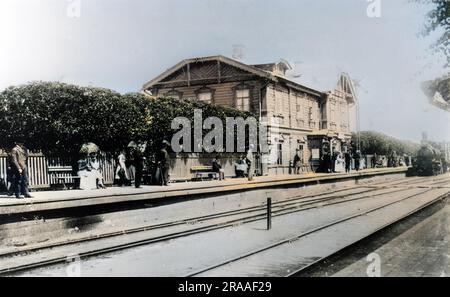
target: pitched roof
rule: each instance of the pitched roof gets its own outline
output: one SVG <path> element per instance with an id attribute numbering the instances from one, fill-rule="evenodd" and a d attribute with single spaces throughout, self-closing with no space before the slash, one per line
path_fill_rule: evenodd
<path id="1" fill-rule="evenodd" d="M 285 84 L 289 87 L 308 93 L 315 96 L 321 97 L 325 95 L 325 93 L 300 84 L 280 76 L 271 73 L 263 69 L 262 65 L 267 66 L 272 64 L 248 65 L 241 62 L 221 55 L 216 56 L 203 57 L 197 58 L 187 59 L 183 60 L 172 67 L 168 69 L 158 76 L 148 82 L 144 84 L 142 90 L 145 90 L 150 88 L 177 71 L 187 65 L 193 63 L 213 61 L 218 61 L 232 66 L 248 72 L 265 79 L 275 82 L 281 82 Z"/>

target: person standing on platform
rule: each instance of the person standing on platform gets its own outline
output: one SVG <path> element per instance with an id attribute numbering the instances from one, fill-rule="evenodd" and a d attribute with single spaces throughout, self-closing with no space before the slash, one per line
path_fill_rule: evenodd
<path id="1" fill-rule="evenodd" d="M 142 152 L 140 148 L 137 144 L 133 143 L 130 143 L 128 147 L 131 149 L 131 154 L 130 152 L 131 158 L 131 162 L 135 169 L 135 188 L 141 188 L 141 184 L 143 175 L 143 166 L 144 168 Z"/>
<path id="2" fill-rule="evenodd" d="M 254 159 L 252 149 L 249 149 L 246 156 L 246 161 L 248 169 L 248 180 L 251 181 L 253 180 L 254 168 Z"/>
<path id="3" fill-rule="evenodd" d="M 371 160 L 372 166 L 372 168 L 376 168 L 377 164 L 378 157 L 376 153 L 375 152 Z"/>
<path id="4" fill-rule="evenodd" d="M 350 153 L 348 150 L 347 153 L 346 151 L 344 155 L 345 167 L 345 171 L 346 173 L 350 173 L 351 169 L 351 162 L 352 158 Z"/>
<path id="5" fill-rule="evenodd" d="M 169 145 L 168 141 L 164 140 L 162 144 L 162 147 L 157 156 L 157 161 L 158 165 L 160 168 L 160 184 L 163 186 L 168 186 L 169 180 L 169 179 L 170 157 L 167 150 Z"/>
<path id="6" fill-rule="evenodd" d="M 355 167 L 356 171 L 359 171 L 360 170 L 361 162 L 361 154 L 359 150 L 357 150 L 355 156 L 354 155 L 355 163 Z"/>
<path id="7" fill-rule="evenodd" d="M 336 173 L 336 165 L 337 157 L 339 153 L 340 152 L 338 152 L 334 149 L 333 148 L 333 153 L 331 155 L 330 169 L 331 173 Z"/>
<path id="8" fill-rule="evenodd" d="M 342 154 L 340 153 L 336 156 L 335 167 L 335 172 L 338 173 L 343 173 L 345 170 L 345 160 Z"/>
<path id="9" fill-rule="evenodd" d="M 328 173 L 330 173 L 331 167 L 331 157 L 329 152 L 324 152 L 322 158 L 322 165 L 321 163 L 322 168 L 323 168 L 321 172 Z"/>
<path id="10" fill-rule="evenodd" d="M 117 159 L 117 165 L 115 177 L 117 181 L 117 183 L 121 188 L 124 184 L 125 186 L 129 185 L 130 178 L 127 170 L 126 163 L 126 156 L 125 151 L 122 150 L 119 155 Z"/>
<path id="11" fill-rule="evenodd" d="M 16 143 L 15 147 L 11 150 L 11 167 L 14 178 L 12 186 L 12 190 L 14 191 L 16 198 L 21 198 L 21 194 L 26 198 L 33 198 L 29 193 L 28 186 L 28 166 L 27 168 L 28 156 L 27 150 L 22 143 Z"/>
<path id="12" fill-rule="evenodd" d="M 301 163 L 301 159 L 299 155 L 299 149 L 296 149 L 296 152 L 293 160 L 294 174 L 298 174 L 300 173 Z"/>

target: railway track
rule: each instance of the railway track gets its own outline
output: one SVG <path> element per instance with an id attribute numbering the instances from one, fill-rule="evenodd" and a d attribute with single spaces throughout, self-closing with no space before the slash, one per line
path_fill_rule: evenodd
<path id="1" fill-rule="evenodd" d="M 35 253 L 40 253 L 60 247 L 65 247 L 76 244 L 80 244 L 91 241 L 129 234 L 173 227 L 183 225 L 194 226 L 201 223 L 211 222 L 210 224 L 164 235 L 112 246 L 95 250 L 80 254 L 79 257 L 88 257 L 139 246 L 191 235 L 252 222 L 265 219 L 266 217 L 266 205 L 249 207 L 244 208 L 166 223 L 135 228 L 67 241 L 38 246 L 0 254 L 0 260 L 13 257 L 27 255 Z M 375 186 L 366 185 L 368 186 L 359 186 L 336 190 L 330 193 L 305 196 L 301 195 L 290 197 L 284 200 L 276 201 L 273 204 L 273 216 L 278 216 L 285 215 L 320 207 L 324 207 L 357 200 L 373 198 L 383 195 L 392 194 L 409 190 L 409 188 L 397 188 L 387 191 L 374 185 Z M 30 269 L 65 262 L 68 257 L 56 257 L 51 259 L 15 266 L 0 268 L 0 274 L 24 271 Z M 400 183 L 407 184 L 419 182 L 416 180 L 406 181 L 389 182 L 389 186 L 393 186 Z M 439 184 L 448 182 L 448 178 L 434 179 L 431 182 Z M 362 190 L 355 193 L 344 193 L 358 189 Z"/>
<path id="2" fill-rule="evenodd" d="M 185 276 L 188 277 L 201 276 L 217 269 L 220 269 L 237 262 L 242 261 L 252 256 L 266 252 L 270 250 L 276 249 L 296 241 L 302 238 L 315 233 L 335 226 L 379 210 L 404 201 L 424 194 L 433 190 L 434 189 L 424 189 L 423 191 L 384 204 L 379 206 L 374 207 L 368 210 L 365 210 L 337 220 L 309 230 L 294 236 L 268 245 L 243 254 L 208 267 L 198 270 Z M 318 259 L 308 265 L 280 276 L 284 276 L 287 277 L 292 276 L 324 259 Z M 415 212 L 445 197 L 439 197 L 427 204 L 420 207 L 413 212 L 408 214 L 401 218 L 399 220 L 410 215 Z M 387 227 L 385 226 L 379 229 Z"/>

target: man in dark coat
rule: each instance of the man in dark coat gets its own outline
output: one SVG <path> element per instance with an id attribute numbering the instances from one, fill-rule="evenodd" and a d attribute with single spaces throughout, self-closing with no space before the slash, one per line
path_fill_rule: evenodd
<path id="1" fill-rule="evenodd" d="M 28 169 L 27 165 L 28 159 L 28 153 L 26 147 L 21 143 L 16 143 L 15 147 L 12 149 L 10 158 L 11 168 L 12 174 L 14 178 L 13 179 L 12 190 L 14 191 L 16 198 L 21 198 L 21 194 L 26 198 L 33 198 L 29 193 L 28 186 Z"/>
<path id="2" fill-rule="evenodd" d="M 331 157 L 329 152 L 325 152 L 322 157 L 322 166 L 323 170 L 322 171 L 326 173 L 329 173 L 331 169 Z"/>
<path id="3" fill-rule="evenodd" d="M 334 150 L 331 156 L 331 160 L 330 164 L 331 172 L 334 173 L 336 172 L 336 161 L 339 154 L 339 152 L 335 150 Z"/>
<path id="4" fill-rule="evenodd" d="M 348 152 L 345 152 L 344 156 L 345 160 L 345 172 L 348 173 L 351 171 L 351 162 L 352 158 L 350 152 L 346 151 Z"/>
<path id="5" fill-rule="evenodd" d="M 167 149 L 169 144 L 167 141 L 163 141 L 162 147 L 160 151 L 158 152 L 157 157 L 157 163 L 160 168 L 160 179 L 161 185 L 168 186 L 169 181 L 169 177 L 170 159 Z"/>
<path id="6" fill-rule="evenodd" d="M 356 151 L 356 153 L 354 157 L 355 161 L 355 167 L 356 171 L 359 171 L 360 169 L 361 156 L 362 158 L 361 153 L 358 149 L 358 151 Z"/>
<path id="7" fill-rule="evenodd" d="M 135 188 L 140 188 L 141 186 L 142 179 L 143 173 L 144 161 L 141 150 L 138 145 L 135 147 L 131 148 L 131 162 L 135 168 Z"/>
<path id="8" fill-rule="evenodd" d="M 293 162 L 294 174 L 298 174 L 300 173 L 301 163 L 301 159 L 299 155 L 299 149 L 297 149 L 295 154 L 294 157 Z"/>

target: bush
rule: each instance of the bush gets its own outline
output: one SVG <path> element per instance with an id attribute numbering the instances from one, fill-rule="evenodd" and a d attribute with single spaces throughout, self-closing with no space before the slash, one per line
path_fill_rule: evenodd
<path id="1" fill-rule="evenodd" d="M 133 93 L 122 95 L 109 89 L 90 87 L 84 87 L 56 82 L 34 82 L 24 85 L 10 87 L 0 93 L 0 148 L 10 147 L 15 141 L 23 142 L 29 149 L 40 150 L 46 153 L 70 156 L 75 159 L 82 144 L 86 142 L 94 142 L 105 152 L 112 153 L 124 148 L 131 141 L 148 141 L 148 154 L 156 152 L 163 139 L 170 140 L 174 132 L 171 128 L 171 122 L 175 117 L 182 116 L 193 120 L 194 109 L 200 108 L 203 112 L 203 118 L 210 116 L 216 116 L 223 119 L 228 116 L 235 117 L 239 116 L 246 117 L 251 115 L 232 108 L 216 106 L 195 101 L 186 101 L 169 98 L 155 98 L 139 93 Z"/>
<path id="2" fill-rule="evenodd" d="M 88 87 L 84 87 L 54 82 L 36 82 L 25 85 L 7 88 L 0 95 L 0 108 L 3 112 L 0 117 L 0 134 L 2 141 L 1 146 L 10 145 L 15 141 L 24 142 L 28 148 L 56 154 L 62 153 L 72 155 L 76 154 L 83 143 L 90 141 L 95 143 L 106 151 L 113 151 L 124 144 L 130 139 L 135 137 L 134 132 L 136 128 L 145 125 L 138 120 L 142 117 L 135 104 L 118 93 L 107 89 Z"/>

